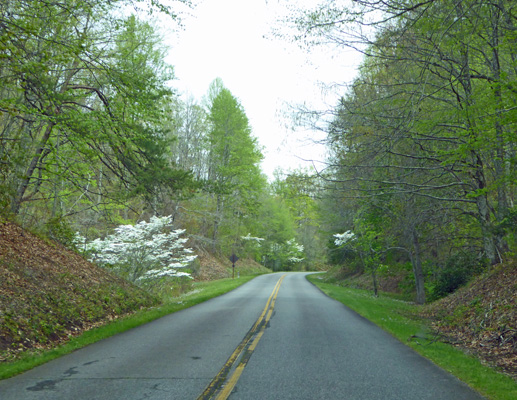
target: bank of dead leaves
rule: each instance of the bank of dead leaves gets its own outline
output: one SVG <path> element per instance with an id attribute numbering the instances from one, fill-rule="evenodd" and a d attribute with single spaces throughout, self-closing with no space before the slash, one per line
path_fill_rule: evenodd
<path id="1" fill-rule="evenodd" d="M 138 288 L 100 268 L 88 262 L 84 258 L 56 243 L 42 239 L 12 223 L 3 221 L 0 225 L 0 362 L 14 359 L 19 354 L 26 351 L 48 348 L 67 341 L 71 337 L 140 308 L 156 304 L 156 300 Z"/>
<path id="2" fill-rule="evenodd" d="M 231 277 L 228 269 L 220 260 L 209 253 L 205 251 L 198 251 L 198 255 L 200 264 L 200 267 L 195 279 L 199 281 L 208 281 L 217 279 L 221 279 Z"/>
<path id="3" fill-rule="evenodd" d="M 241 259 L 236 262 L 235 267 L 235 271 L 232 270 L 232 263 L 227 256 L 220 255 L 217 257 L 205 249 L 200 246 L 195 246 L 195 251 L 198 256 L 199 268 L 193 275 L 196 281 L 208 281 L 227 278 L 231 278 L 233 275 L 238 276 L 239 274 L 248 275 L 253 274 L 268 273 L 272 271 L 253 260 L 249 259 Z"/>
<path id="4" fill-rule="evenodd" d="M 431 319 L 434 330 L 439 333 L 454 345 L 462 348 L 476 355 L 487 364 L 496 367 L 517 380 L 517 264 L 514 260 L 494 267 L 483 276 L 451 295 L 424 308 L 423 315 Z"/>

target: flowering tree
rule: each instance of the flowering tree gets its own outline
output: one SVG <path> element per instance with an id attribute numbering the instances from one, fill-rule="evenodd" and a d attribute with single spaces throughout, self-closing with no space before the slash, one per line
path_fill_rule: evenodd
<path id="1" fill-rule="evenodd" d="M 104 239 L 99 238 L 85 244 L 85 249 L 90 255 L 90 261 L 109 267 L 132 282 L 142 282 L 156 280 L 163 277 L 179 277 L 186 276 L 190 278 L 190 274 L 178 270 L 189 265 L 197 256 L 192 254 L 192 249 L 183 247 L 188 239 L 179 237 L 186 231 L 182 229 L 172 230 L 172 216 L 152 217 L 149 222 L 143 221 L 135 225 L 122 225 L 116 228 L 114 234 L 108 236 Z M 84 238 L 77 236 L 77 242 L 85 242 Z"/>
<path id="2" fill-rule="evenodd" d="M 260 255 L 262 248 L 262 242 L 266 239 L 258 237 L 253 237 L 249 232 L 246 236 L 240 236 L 243 244 L 243 249 L 246 255 L 252 257 L 256 260 L 260 260 Z"/>
<path id="3" fill-rule="evenodd" d="M 343 233 L 333 234 L 335 245 L 342 248 L 347 247 L 356 252 L 360 259 L 364 270 L 371 273 L 374 294 L 377 296 L 378 292 L 377 277 L 376 275 L 377 269 L 381 265 L 380 261 L 379 242 L 377 239 L 381 235 L 373 229 L 371 225 L 361 220 L 355 221 L 357 235 L 349 230 Z"/>
<path id="4" fill-rule="evenodd" d="M 283 243 L 273 242 L 268 243 L 268 246 L 264 249 L 263 262 L 265 266 L 274 270 L 274 271 L 281 270 L 291 270 L 294 266 L 304 260 L 304 246 L 297 243 L 294 238 Z"/>
<path id="5" fill-rule="evenodd" d="M 340 234 L 335 234 L 333 235 L 335 238 L 334 242 L 337 247 L 341 246 L 355 239 L 355 237 L 354 233 L 349 230 L 345 232 Z"/>
<path id="6" fill-rule="evenodd" d="M 285 249 L 287 254 L 287 260 L 288 262 L 293 264 L 301 262 L 304 260 L 303 254 L 304 250 L 304 246 L 300 244 L 298 244 L 294 238 L 289 240 L 288 240 L 285 245 Z"/>

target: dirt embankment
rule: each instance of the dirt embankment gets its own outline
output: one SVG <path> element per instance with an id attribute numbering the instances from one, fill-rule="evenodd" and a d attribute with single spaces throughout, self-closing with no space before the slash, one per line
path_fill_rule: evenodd
<path id="1" fill-rule="evenodd" d="M 496 366 L 517 380 L 517 261 L 512 261 L 497 266 L 465 287 L 448 296 L 425 307 L 422 313 L 425 317 L 430 318 L 434 329 L 442 335 L 449 342 L 475 354 L 489 365 Z"/>
<path id="2" fill-rule="evenodd" d="M 517 259 L 491 268 L 483 275 L 477 277 L 469 284 L 446 297 L 420 308 L 420 315 L 430 321 L 432 328 L 443 340 L 473 354 L 488 365 L 498 368 L 517 380 Z M 409 281 L 413 279 L 409 272 L 400 272 L 396 274 L 378 274 L 378 286 L 381 291 L 414 296 L 413 292 L 407 292 Z M 333 271 L 333 279 L 343 285 L 348 287 L 372 290 L 372 280 L 370 275 L 351 273 L 345 269 Z"/>
<path id="3" fill-rule="evenodd" d="M 158 304 L 159 300 L 143 290 L 89 262 L 79 255 L 54 242 L 39 237 L 24 230 L 15 224 L 0 220 L 0 362 L 11 360 L 21 353 L 35 349 L 52 348 L 73 336 L 144 307 L 148 307 Z M 198 249 L 199 258 L 193 273 L 196 280 L 211 280 L 232 277 L 232 263 L 225 257 L 215 257 L 206 251 Z M 266 273 L 271 271 L 251 260 L 239 260 L 236 264 L 235 275 L 243 275 Z"/>
<path id="4" fill-rule="evenodd" d="M 226 257 L 216 257 L 208 252 L 198 249 L 195 251 L 197 252 L 200 266 L 197 271 L 194 271 L 193 275 L 196 281 L 207 281 L 227 278 L 231 278 L 234 273 L 235 277 L 242 275 L 248 275 L 269 273 L 272 271 L 251 259 L 239 259 L 235 264 L 235 271 L 232 270 L 232 263 Z"/>
<path id="5" fill-rule="evenodd" d="M 157 304 L 157 300 L 142 290 L 90 263 L 80 256 L 56 243 L 44 240 L 12 223 L 0 220 L 0 362 L 11 359 L 21 352 L 26 350 L 50 347 L 85 330 L 141 308 Z"/>

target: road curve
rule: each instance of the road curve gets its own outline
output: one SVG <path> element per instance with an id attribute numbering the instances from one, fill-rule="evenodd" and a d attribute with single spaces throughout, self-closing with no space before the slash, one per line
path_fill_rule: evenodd
<path id="1" fill-rule="evenodd" d="M 261 275 L 230 293 L 89 346 L 13 378 L 0 381 L 0 399 L 4 400 L 155 399 L 246 399 L 348 399 L 475 400 L 483 398 L 452 376 L 421 357 L 391 336 L 337 302 L 329 298 L 307 281 L 304 273 Z"/>

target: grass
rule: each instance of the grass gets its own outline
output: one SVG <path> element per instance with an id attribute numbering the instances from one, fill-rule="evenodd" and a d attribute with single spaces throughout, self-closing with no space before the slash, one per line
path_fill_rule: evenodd
<path id="1" fill-rule="evenodd" d="M 254 278 L 256 274 L 232 279 L 230 278 L 206 282 L 195 282 L 192 291 L 176 298 L 172 298 L 160 306 L 142 310 L 97 328 L 87 331 L 55 349 L 24 355 L 18 360 L 13 362 L 0 363 L 0 379 L 5 379 L 16 375 L 93 343 L 152 321 L 167 315 L 193 306 L 228 292 Z"/>
<path id="2" fill-rule="evenodd" d="M 517 383 L 511 378 L 483 364 L 476 358 L 467 354 L 451 345 L 439 341 L 432 334 L 425 320 L 418 317 L 419 306 L 382 295 L 375 297 L 370 291 L 347 288 L 327 283 L 323 283 L 318 275 L 311 275 L 307 278 L 329 296 L 339 301 L 388 332 L 413 349 L 439 366 L 457 377 L 487 398 L 494 400 L 510 400 L 517 399 Z"/>

